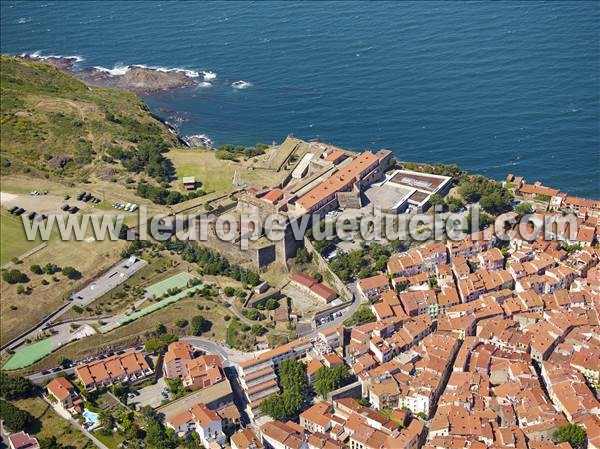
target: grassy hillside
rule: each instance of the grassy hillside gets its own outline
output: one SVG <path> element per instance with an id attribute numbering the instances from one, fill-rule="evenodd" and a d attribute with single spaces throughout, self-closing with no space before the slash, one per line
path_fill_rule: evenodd
<path id="1" fill-rule="evenodd" d="M 1 66 L 0 97 L 1 106 L 0 123 L 2 130 L 0 142 L 2 174 L 15 173 L 26 173 L 73 177 L 88 181 L 95 177 L 110 180 L 133 177 L 144 172 L 157 180 L 166 180 L 172 173 L 169 161 L 162 157 L 161 153 L 176 143 L 176 137 L 148 113 L 140 99 L 134 94 L 115 90 L 90 88 L 81 82 L 43 63 L 2 55 L 0 60 Z"/>

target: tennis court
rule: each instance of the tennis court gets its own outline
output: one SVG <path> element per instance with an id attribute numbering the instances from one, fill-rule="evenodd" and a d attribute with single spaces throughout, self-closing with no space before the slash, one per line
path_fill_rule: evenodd
<path id="1" fill-rule="evenodd" d="M 2 370 L 11 370 L 20 369 L 28 366 L 48 355 L 52 350 L 51 338 L 47 338 L 41 341 L 28 345 L 24 346 L 17 350 L 13 356 L 8 360 L 2 368 Z"/>
<path id="2" fill-rule="evenodd" d="M 188 283 L 192 279 L 197 279 L 196 277 L 188 273 L 182 272 L 154 284 L 146 288 L 146 292 L 151 296 L 158 298 L 165 294 L 168 290 L 176 288 L 183 288 L 187 287 Z"/>

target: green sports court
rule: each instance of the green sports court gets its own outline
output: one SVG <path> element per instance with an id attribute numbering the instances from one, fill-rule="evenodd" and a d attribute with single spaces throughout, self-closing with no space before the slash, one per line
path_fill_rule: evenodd
<path id="1" fill-rule="evenodd" d="M 146 292 L 151 296 L 153 296 L 157 298 L 162 296 L 170 290 L 176 288 L 183 288 L 187 287 L 188 283 L 191 279 L 197 279 L 196 277 L 188 273 L 182 272 L 175 275 L 154 284 L 146 288 Z"/>
<path id="2" fill-rule="evenodd" d="M 28 366 L 48 355 L 52 350 L 52 345 L 51 338 L 47 338 L 35 343 L 23 346 L 17 350 L 2 368 L 2 370 L 11 370 L 20 369 Z"/>

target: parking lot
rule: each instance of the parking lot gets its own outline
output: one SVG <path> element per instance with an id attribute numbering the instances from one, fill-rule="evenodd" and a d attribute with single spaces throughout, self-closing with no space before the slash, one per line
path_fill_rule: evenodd
<path id="1" fill-rule="evenodd" d="M 129 405 L 137 409 L 148 405 L 154 408 L 158 407 L 164 399 L 168 399 L 168 395 L 165 397 L 162 393 L 168 389 L 165 379 L 161 375 L 156 384 L 150 385 L 139 390 L 138 391 L 138 395 L 128 400 L 128 405 Z"/>
<path id="2" fill-rule="evenodd" d="M 305 317 L 308 316 L 312 317 L 317 310 L 325 306 L 325 302 L 320 300 L 298 287 L 290 283 L 282 289 L 283 294 L 291 299 L 292 306 L 292 310 Z"/>
<path id="3" fill-rule="evenodd" d="M 141 268 L 146 265 L 145 261 L 140 259 L 134 260 L 127 259 L 121 261 L 110 269 L 107 273 L 93 281 L 81 290 L 75 293 L 72 297 L 78 304 L 84 306 L 99 298 L 125 281 Z"/>

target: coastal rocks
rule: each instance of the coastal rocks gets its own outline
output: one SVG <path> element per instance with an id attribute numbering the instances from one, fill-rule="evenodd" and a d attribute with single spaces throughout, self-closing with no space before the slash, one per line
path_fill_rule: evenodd
<path id="1" fill-rule="evenodd" d="M 111 74 L 110 72 L 97 68 L 91 68 L 73 72 L 72 75 L 90 86 L 99 87 L 108 87 L 129 90 L 139 94 L 143 94 L 161 91 L 194 86 L 197 82 L 185 73 L 180 71 L 163 71 L 151 68 L 131 66 L 122 74 Z"/>
<path id="2" fill-rule="evenodd" d="M 183 142 L 189 147 L 197 147 L 212 148 L 213 141 L 209 137 L 204 134 L 195 135 L 185 136 L 182 137 Z"/>
<path id="3" fill-rule="evenodd" d="M 28 60 L 41 61 L 46 63 L 62 71 L 69 73 L 77 62 L 81 62 L 82 58 L 75 56 L 43 56 L 36 53 L 31 54 L 22 54 L 21 57 Z"/>
<path id="4" fill-rule="evenodd" d="M 140 94 L 149 94 L 155 92 L 196 86 L 203 87 L 207 80 L 213 80 L 217 75 L 212 72 L 199 72 L 181 69 L 170 69 L 150 67 L 139 65 L 132 65 L 116 67 L 112 69 L 107 69 L 103 67 L 92 67 L 81 69 L 77 68 L 77 63 L 83 60 L 77 56 L 43 56 L 38 53 L 20 55 L 25 59 L 44 62 L 78 79 L 88 85 L 94 87 L 104 87 L 121 89 L 131 91 Z"/>
<path id="5" fill-rule="evenodd" d="M 232 83 L 231 86 L 232 87 L 237 90 L 245 89 L 253 86 L 252 83 L 243 80 L 239 80 Z"/>

